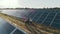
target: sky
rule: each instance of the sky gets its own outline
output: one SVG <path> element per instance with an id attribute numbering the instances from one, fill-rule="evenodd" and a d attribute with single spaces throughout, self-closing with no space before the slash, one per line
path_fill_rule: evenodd
<path id="1" fill-rule="evenodd" d="M 21 8 L 22 6 L 22 8 L 26 7 L 33 8 L 48 8 L 46 7 L 50 8 L 55 7 L 60 7 L 60 0 L 0 0 L 0 8 L 15 8 L 17 7 Z"/>
<path id="2" fill-rule="evenodd" d="M 18 2 L 18 0 L 0 0 L 0 8 L 12 8 L 19 7 L 20 6 Z"/>

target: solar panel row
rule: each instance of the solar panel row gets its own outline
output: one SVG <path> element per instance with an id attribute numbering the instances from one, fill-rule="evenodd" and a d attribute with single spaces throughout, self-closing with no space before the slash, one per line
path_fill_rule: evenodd
<path id="1" fill-rule="evenodd" d="M 15 27 L 8 23 L 4 20 L 1 18 L 0 19 L 0 34 L 19 34 L 17 33 L 21 34 L 25 34 L 24 33 Z"/>
<path id="2" fill-rule="evenodd" d="M 28 15 L 27 18 L 29 17 L 32 18 L 33 21 L 44 25 L 46 26 L 50 26 L 55 28 L 60 29 L 60 11 L 54 10 L 34 10 L 36 11 L 29 13 L 31 14 L 25 14 Z"/>
<path id="3" fill-rule="evenodd" d="M 25 34 L 23 32 L 18 29 L 17 29 L 13 26 L 9 24 L 8 23 L 6 27 L 6 24 L 0 32 L 0 34 Z M 16 29 L 15 31 L 13 30 Z"/>

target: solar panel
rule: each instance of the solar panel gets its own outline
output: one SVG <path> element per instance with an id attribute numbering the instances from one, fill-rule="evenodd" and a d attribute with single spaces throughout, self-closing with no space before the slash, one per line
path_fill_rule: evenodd
<path id="1" fill-rule="evenodd" d="M 17 29 L 13 34 L 26 34 L 24 33 Z"/>
<path id="2" fill-rule="evenodd" d="M 60 29 L 60 12 L 59 11 L 47 10 L 35 10 L 32 12 L 27 12 L 24 16 L 28 18 L 28 17 L 31 18 L 32 18 L 33 22 L 34 22 L 47 26 L 51 27 L 50 26 L 54 28 Z M 2 28 L 6 28 L 0 31 L 1 34 L 21 34 L 19 33 L 23 34 L 24 34 L 24 33 L 20 31 L 20 30 L 13 26 L 9 24 L 8 24 Z"/>
<path id="3" fill-rule="evenodd" d="M 32 18 L 32 19 L 34 22 L 42 24 L 46 26 L 50 26 L 55 28 L 60 28 L 60 12 L 59 11 L 51 10 L 46 10 L 48 9 L 42 10 L 43 9 L 39 10 L 36 10 L 35 8 L 35 12 L 30 13 L 29 17 Z M 28 18 L 28 17 L 27 16 L 27 18 Z M 59 27 L 57 27 L 57 26 L 58 26 Z"/>
<path id="4" fill-rule="evenodd" d="M 0 17 L 1 22 L 0 20 L 1 27 L 0 25 L 0 34 L 23 34 L 25 33 L 21 31 L 15 27 L 8 23 L 4 20 L 1 18 Z"/>

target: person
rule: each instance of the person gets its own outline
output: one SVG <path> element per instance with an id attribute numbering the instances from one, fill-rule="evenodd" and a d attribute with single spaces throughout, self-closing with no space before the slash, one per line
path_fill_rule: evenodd
<path id="1" fill-rule="evenodd" d="M 31 18 L 27 18 L 29 19 L 26 19 L 25 23 L 29 25 L 33 24 L 32 23 L 32 19 Z"/>
<path id="2" fill-rule="evenodd" d="M 32 24 L 32 20 L 33 19 L 29 18 L 29 24 L 33 25 Z"/>

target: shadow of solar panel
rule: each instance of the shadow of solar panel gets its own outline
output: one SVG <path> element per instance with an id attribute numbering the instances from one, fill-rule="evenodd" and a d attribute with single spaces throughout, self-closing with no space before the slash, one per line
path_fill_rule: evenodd
<path id="1" fill-rule="evenodd" d="M 24 34 L 24 33 L 17 29 L 13 34 Z"/>

